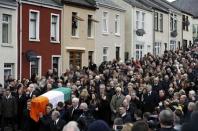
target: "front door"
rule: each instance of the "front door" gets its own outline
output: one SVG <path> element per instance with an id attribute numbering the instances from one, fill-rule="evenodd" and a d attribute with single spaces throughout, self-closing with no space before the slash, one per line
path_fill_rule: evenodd
<path id="1" fill-rule="evenodd" d="M 70 63 L 69 64 L 75 67 L 78 66 L 81 68 L 82 64 L 82 52 L 76 51 L 71 51 L 70 54 L 70 62 L 69 60 Z"/>
<path id="2" fill-rule="evenodd" d="M 119 61 L 120 57 L 120 47 L 116 47 L 116 60 Z"/>
<path id="3" fill-rule="evenodd" d="M 183 50 L 187 50 L 187 40 L 183 40 Z"/>

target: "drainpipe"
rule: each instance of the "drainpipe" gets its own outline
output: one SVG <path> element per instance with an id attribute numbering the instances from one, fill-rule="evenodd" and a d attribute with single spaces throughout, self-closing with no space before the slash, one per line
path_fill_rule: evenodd
<path id="1" fill-rule="evenodd" d="M 19 18 L 20 16 L 19 23 L 19 36 L 20 34 L 19 39 L 19 43 L 20 45 L 19 44 L 20 51 L 19 55 L 20 59 L 20 68 L 19 73 L 20 71 L 20 75 L 19 79 L 22 80 L 22 5 L 21 0 L 18 1 L 19 7 Z"/>
<path id="2" fill-rule="evenodd" d="M 155 43 L 155 11 L 154 9 L 153 20 L 153 53 L 152 53 L 154 56 Z"/>

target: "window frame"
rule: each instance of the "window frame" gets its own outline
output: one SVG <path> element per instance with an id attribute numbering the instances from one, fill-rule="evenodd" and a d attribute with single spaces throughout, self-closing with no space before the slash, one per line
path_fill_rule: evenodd
<path id="1" fill-rule="evenodd" d="M 141 11 L 137 10 L 136 13 L 136 30 L 141 29 L 143 29 L 144 31 L 145 27 L 145 19 L 146 13 L 143 11 Z M 138 15 L 138 11 L 139 13 L 139 18 Z M 143 20 L 143 18 L 144 18 L 144 19 Z"/>
<path id="2" fill-rule="evenodd" d="M 15 64 L 13 63 L 4 63 L 3 72 L 4 82 L 5 80 L 5 73 L 4 75 L 5 71 L 6 70 L 10 70 L 12 78 L 13 76 L 14 78 L 15 72 L 15 67 L 14 69 Z M 10 67 L 5 67 L 5 65 L 10 65 Z"/>
<path id="3" fill-rule="evenodd" d="M 37 56 L 37 59 L 39 59 L 38 67 L 39 65 L 38 70 L 38 77 L 41 77 L 42 73 L 42 56 Z M 31 79 L 32 70 L 31 72 L 32 67 L 31 69 L 32 63 L 32 61 L 28 63 L 30 63 L 30 75 L 29 73 L 30 77 Z"/>
<path id="4" fill-rule="evenodd" d="M 120 16 L 121 15 L 117 14 L 115 16 L 115 23 L 114 21 L 115 27 L 115 34 L 116 36 L 120 36 L 121 32 L 120 34 L 121 30 L 121 21 Z M 117 32 L 116 33 L 116 29 L 117 27 Z M 116 25 L 117 22 L 117 26 Z"/>
<path id="5" fill-rule="evenodd" d="M 135 45 L 135 58 L 137 59 L 141 59 L 144 55 L 144 43 L 140 42 L 137 42 Z M 138 54 L 139 58 L 137 58 L 137 52 L 138 50 Z M 141 47 L 143 48 L 138 48 L 137 50 L 137 46 Z M 141 52 L 141 53 L 140 54 L 140 52 Z M 142 55 L 142 56 L 141 57 L 141 55 Z"/>
<path id="6" fill-rule="evenodd" d="M 3 13 L 1 17 L 2 17 L 1 28 L 2 26 L 2 32 L 1 36 L 2 40 L 1 41 L 3 45 L 11 45 L 12 41 L 12 15 L 10 14 Z M 3 26 L 5 23 L 8 27 L 7 26 L 8 30 L 7 37 L 7 42 L 3 42 Z M 3 18 L 5 14 L 8 18 L 8 21 L 4 21 Z"/>
<path id="7" fill-rule="evenodd" d="M 78 16 L 78 12 L 72 12 L 71 26 L 71 37 L 75 38 L 79 38 L 79 28 L 80 24 L 78 23 L 80 23 L 78 19 L 77 20 L 77 27 L 75 31 L 75 35 L 73 35 L 73 24 L 72 26 L 73 18 L 73 13 L 76 13 L 76 16 Z"/>
<path id="8" fill-rule="evenodd" d="M 154 22 L 155 26 L 154 24 L 155 31 L 158 31 L 159 30 L 158 23 L 158 17 L 159 13 L 158 12 L 154 12 Z"/>
<path id="9" fill-rule="evenodd" d="M 177 48 L 177 47 L 176 43 L 177 45 L 176 41 L 172 40 L 170 42 L 170 51 L 171 50 L 175 51 Z M 172 48 L 173 46 L 173 49 L 171 49 Z"/>
<path id="10" fill-rule="evenodd" d="M 154 45 L 154 55 L 156 55 L 156 56 L 160 55 L 161 49 L 161 47 L 162 43 L 160 42 L 155 42 Z"/>
<path id="11" fill-rule="evenodd" d="M 108 53 L 109 48 L 109 47 L 106 46 L 101 49 L 103 49 L 102 52 L 102 57 L 103 55 L 102 60 L 104 63 L 104 57 L 106 57 L 106 61 L 108 61 L 109 51 Z M 105 55 L 104 53 L 104 49 L 108 49 L 106 51 L 107 53 Z"/>
<path id="12" fill-rule="evenodd" d="M 161 32 L 163 32 L 163 15 L 164 14 L 160 13 L 159 20 L 159 27 L 160 25 L 159 30 Z"/>
<path id="13" fill-rule="evenodd" d="M 51 13 L 50 26 L 50 41 L 52 43 L 60 43 L 60 15 L 59 14 Z M 52 38 L 51 34 L 52 36 L 52 20 L 53 16 L 56 16 L 57 17 L 56 30 L 56 39 L 54 40 L 51 39 Z"/>
<path id="14" fill-rule="evenodd" d="M 34 10 L 30 9 L 29 12 L 29 41 L 40 41 L 40 11 L 38 10 Z M 36 33 L 35 31 L 36 35 L 35 33 L 36 37 L 35 39 L 33 38 L 31 38 L 30 31 L 30 26 L 31 18 L 31 14 L 32 12 L 37 13 L 36 24 Z"/>
<path id="15" fill-rule="evenodd" d="M 91 35 L 90 37 L 88 32 L 90 31 L 88 31 L 89 29 L 88 25 L 89 27 L 88 23 L 89 25 L 89 16 L 91 16 L 92 20 L 94 15 L 92 14 L 88 14 L 87 28 L 87 37 L 93 39 L 95 34 L 94 32 L 95 30 L 94 26 L 94 22 L 91 20 L 90 19 L 91 23 Z"/>
<path id="16" fill-rule="evenodd" d="M 103 34 L 109 34 L 109 30 L 108 23 L 109 19 L 108 21 L 109 17 L 109 13 L 107 11 L 103 11 L 102 14 L 102 30 Z M 105 29 L 104 26 L 104 20 L 106 20 L 106 31 L 103 29 Z M 104 16 L 104 13 L 106 13 L 106 16 Z"/>
<path id="17" fill-rule="evenodd" d="M 58 76 L 62 75 L 61 74 L 61 55 L 52 55 L 51 60 L 51 67 L 53 70 L 53 58 L 58 58 Z"/>

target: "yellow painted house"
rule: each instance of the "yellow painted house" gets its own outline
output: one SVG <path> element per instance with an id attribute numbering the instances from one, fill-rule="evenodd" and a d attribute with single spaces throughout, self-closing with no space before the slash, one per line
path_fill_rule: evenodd
<path id="1" fill-rule="evenodd" d="M 96 5 L 94 2 L 87 0 L 63 0 L 62 2 L 64 6 L 63 5 L 62 30 L 62 51 L 63 71 L 64 71 L 70 67 L 74 67 L 78 66 L 81 68 L 84 66 L 88 66 L 89 62 L 89 61 L 93 61 L 94 57 L 95 43 L 95 32 L 94 28 L 98 21 L 96 20 L 95 19 L 95 15 Z"/>

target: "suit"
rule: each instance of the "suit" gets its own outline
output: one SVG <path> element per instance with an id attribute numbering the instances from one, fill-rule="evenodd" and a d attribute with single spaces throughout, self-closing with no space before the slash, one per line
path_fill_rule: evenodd
<path id="1" fill-rule="evenodd" d="M 127 123 L 131 123 L 132 122 L 131 115 L 132 114 L 126 113 L 125 115 L 121 116 L 122 119 L 124 124 Z"/>
<path id="2" fill-rule="evenodd" d="M 62 131 L 63 127 L 67 124 L 66 123 L 64 120 L 58 119 L 58 121 L 57 122 L 53 121 L 51 121 L 50 127 L 50 131 Z"/>
<path id="3" fill-rule="evenodd" d="M 152 92 L 143 95 L 143 111 L 146 112 L 151 112 L 152 113 L 157 105 L 157 95 L 154 91 L 150 91 Z"/>
<path id="4" fill-rule="evenodd" d="M 68 118 L 68 121 L 74 121 L 72 120 L 77 121 L 80 116 L 82 113 L 82 111 L 77 107 L 78 108 L 70 107 L 68 110 L 68 116 L 67 114 Z"/>
<path id="5" fill-rule="evenodd" d="M 18 108 L 17 120 L 18 119 L 17 121 L 19 129 L 21 129 L 23 124 L 22 122 L 23 120 L 23 112 L 26 106 L 27 100 L 27 98 L 25 94 L 22 94 L 21 96 L 17 94 L 16 97 Z"/>
<path id="6" fill-rule="evenodd" d="M 2 116 L 5 118 L 12 118 L 16 116 L 17 114 L 17 102 L 15 97 L 11 95 L 7 98 L 5 97 L 2 98 Z"/>

